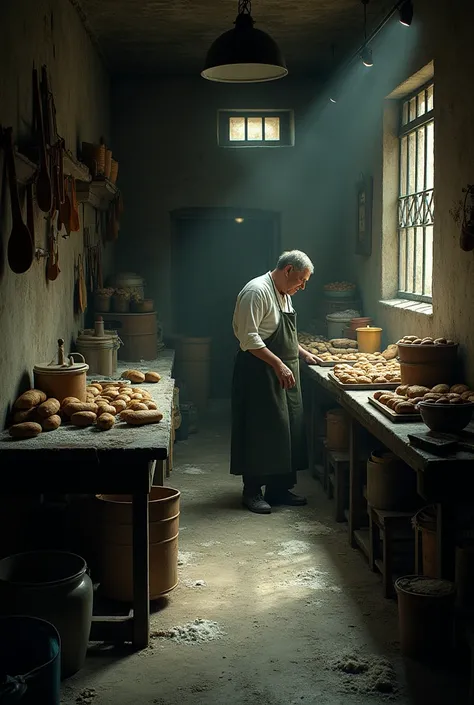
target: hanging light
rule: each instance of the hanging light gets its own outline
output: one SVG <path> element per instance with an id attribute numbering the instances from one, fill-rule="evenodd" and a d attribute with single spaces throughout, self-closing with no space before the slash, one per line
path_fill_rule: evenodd
<path id="1" fill-rule="evenodd" d="M 408 27 L 411 25 L 413 18 L 413 5 L 412 0 L 405 0 L 399 7 L 399 20 L 401 24 Z"/>
<path id="2" fill-rule="evenodd" d="M 364 45 L 360 57 L 364 66 L 369 67 L 373 67 L 373 62 L 372 51 L 367 44 L 367 7 L 369 0 L 361 0 L 364 7 Z"/>
<path id="3" fill-rule="evenodd" d="M 336 104 L 337 102 L 338 97 L 336 89 L 332 89 L 329 97 L 329 101 L 333 104 Z M 335 69 L 335 46 L 334 43 L 331 47 L 332 51 L 332 64 L 333 72 Z"/>
<path id="4" fill-rule="evenodd" d="M 373 65 L 372 49 L 367 45 L 363 47 L 361 54 L 361 59 L 363 64 L 367 67 L 372 67 Z"/>
<path id="5" fill-rule="evenodd" d="M 230 83 L 251 83 L 271 81 L 284 77 L 288 72 L 284 58 L 276 42 L 266 33 L 261 30 L 254 28 L 254 21 L 251 15 L 251 0 L 238 0 L 238 13 L 235 23 L 235 27 L 219 36 L 213 43 L 209 49 L 201 76 L 212 81 Z"/>

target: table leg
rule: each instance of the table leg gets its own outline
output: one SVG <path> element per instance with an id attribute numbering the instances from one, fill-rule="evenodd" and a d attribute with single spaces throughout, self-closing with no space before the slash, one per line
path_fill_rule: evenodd
<path id="1" fill-rule="evenodd" d="M 153 485 L 160 486 L 165 486 L 165 480 L 166 466 L 167 460 L 157 460 L 156 463 L 153 480 Z"/>
<path id="2" fill-rule="evenodd" d="M 308 464 L 311 475 L 313 478 L 315 463 L 315 441 L 314 437 L 315 427 L 315 395 L 314 386 L 312 383 L 309 390 L 310 407 L 309 420 L 307 427 Z"/>
<path id="3" fill-rule="evenodd" d="M 438 577 L 453 581 L 455 576 L 455 568 L 456 518 L 455 509 L 453 505 L 449 503 L 439 503 L 437 506 L 437 544 L 438 566 Z"/>
<path id="4" fill-rule="evenodd" d="M 144 649 L 149 645 L 150 627 L 149 580 L 149 510 L 148 501 L 149 497 L 147 493 L 142 492 L 133 495 L 133 616 L 133 645 L 138 649 Z"/>
<path id="5" fill-rule="evenodd" d="M 359 425 L 352 416 L 350 419 L 350 449 L 349 447 L 350 461 L 349 494 L 349 516 L 348 520 L 349 538 L 349 542 L 352 547 L 356 547 L 356 543 L 354 537 L 354 532 L 360 528 L 360 508 L 362 488 L 361 487 L 360 461 L 359 440 Z"/>

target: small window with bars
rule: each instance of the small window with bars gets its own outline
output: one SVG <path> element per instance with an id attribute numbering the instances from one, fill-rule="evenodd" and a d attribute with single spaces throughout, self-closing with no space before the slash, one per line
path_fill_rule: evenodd
<path id="1" fill-rule="evenodd" d="M 430 83 L 402 101 L 401 110 L 399 181 L 398 218 L 399 260 L 399 297 L 431 302 L 432 298 L 433 235 L 434 215 L 434 84 Z"/>
<path id="2" fill-rule="evenodd" d="M 294 142 L 293 114 L 291 110 L 218 110 L 218 145 L 224 147 L 271 147 L 292 146 Z"/>

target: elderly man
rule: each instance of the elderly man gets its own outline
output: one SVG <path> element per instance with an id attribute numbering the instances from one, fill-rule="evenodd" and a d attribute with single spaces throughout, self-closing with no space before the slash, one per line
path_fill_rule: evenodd
<path id="1" fill-rule="evenodd" d="M 272 505 L 303 506 L 307 500 L 289 491 L 296 485 L 296 472 L 307 467 L 307 460 L 303 413 L 299 374 L 299 358 L 310 364 L 315 364 L 314 357 L 303 349 L 298 343 L 295 312 L 290 299 L 298 291 L 304 289 L 314 269 L 310 258 L 301 251 L 293 250 L 281 255 L 274 270 L 252 280 L 239 293 L 234 311 L 233 328 L 241 347 L 235 362 L 232 390 L 231 474 L 243 476 L 243 503 L 250 511 L 261 514 L 270 514 Z M 263 496 L 262 485 L 266 488 Z"/>

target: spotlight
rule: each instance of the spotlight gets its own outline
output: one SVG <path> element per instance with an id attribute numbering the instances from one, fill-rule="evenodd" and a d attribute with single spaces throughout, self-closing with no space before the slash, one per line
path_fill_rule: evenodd
<path id="1" fill-rule="evenodd" d="M 413 5 L 412 0 L 405 0 L 399 7 L 399 20 L 401 24 L 407 27 L 411 25 L 413 17 Z"/>
<path id="2" fill-rule="evenodd" d="M 336 104 L 337 103 L 337 99 L 335 95 L 336 94 L 332 94 L 329 99 L 330 102 L 334 104 Z"/>
<path id="3" fill-rule="evenodd" d="M 372 67 L 373 65 L 373 61 L 372 52 L 371 48 L 366 45 L 362 50 L 361 55 L 361 59 L 364 66 L 368 67 Z"/>
<path id="4" fill-rule="evenodd" d="M 240 217 L 236 217 L 235 220 L 236 223 L 240 224 L 244 222 L 244 218 Z"/>

